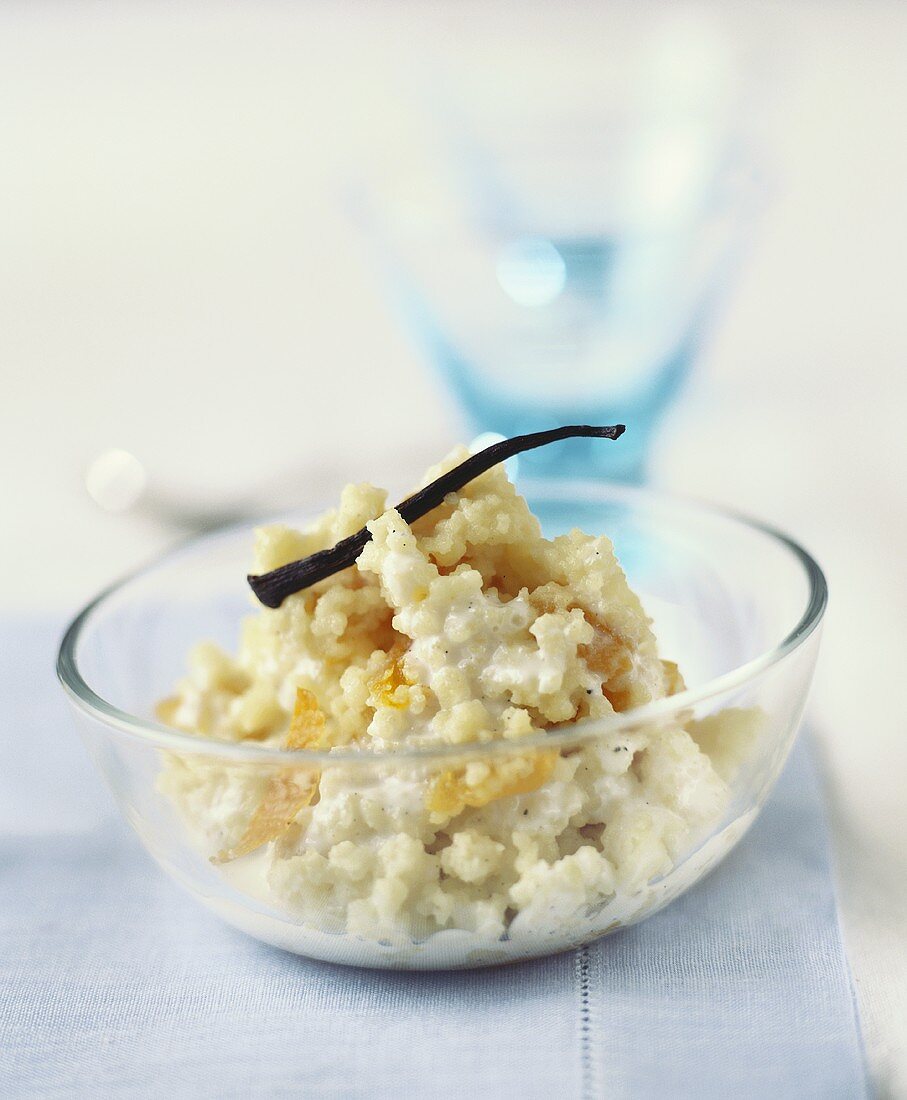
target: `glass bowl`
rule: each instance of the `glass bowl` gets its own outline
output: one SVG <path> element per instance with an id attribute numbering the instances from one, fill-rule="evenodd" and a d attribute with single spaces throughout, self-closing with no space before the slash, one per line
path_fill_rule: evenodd
<path id="1" fill-rule="evenodd" d="M 472 967 L 514 961 L 566 950 L 647 917 L 698 882 L 740 840 L 769 794 L 796 736 L 814 667 L 827 594 L 823 574 L 812 558 L 788 537 L 761 524 L 710 506 L 635 488 L 557 481 L 519 484 L 549 537 L 573 528 L 609 535 L 628 577 L 654 622 L 661 656 L 678 661 L 688 686 L 678 694 L 602 719 L 588 719 L 514 742 L 498 741 L 378 754 L 347 747 L 326 752 L 278 750 L 251 742 L 229 743 L 180 733 L 154 720 L 154 708 L 184 673 L 187 650 L 208 638 L 235 652 L 241 619 L 251 608 L 245 577 L 252 542 L 249 529 L 231 529 L 191 542 L 102 594 L 75 618 L 61 644 L 57 672 L 73 706 L 79 732 L 127 819 L 153 857 L 179 885 L 229 923 L 260 940 L 302 955 L 352 965 L 414 969 Z M 542 891 L 509 917 L 505 930 L 459 926 L 455 910 L 442 930 L 383 931 L 380 935 L 347 930 L 334 916 L 296 909 L 269 890 L 261 868 L 266 848 L 222 864 L 168 790 L 167 776 L 181 768 L 223 769 L 263 784 L 299 781 L 314 775 L 357 791 L 378 789 L 382 799 L 466 767 L 498 769 L 518 757 L 523 761 L 593 751 L 621 754 L 681 723 L 703 739 L 722 737 L 728 713 L 744 747 L 725 770 L 727 798 L 706 827 L 669 853 L 669 863 L 639 875 L 591 898 L 576 889 L 576 871 L 561 894 Z M 532 793 L 511 792 L 499 800 L 556 798 L 544 785 Z"/>

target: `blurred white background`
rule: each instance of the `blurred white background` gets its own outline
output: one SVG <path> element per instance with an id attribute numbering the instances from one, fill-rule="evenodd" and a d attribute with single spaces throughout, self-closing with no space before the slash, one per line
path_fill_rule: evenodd
<path id="1" fill-rule="evenodd" d="M 41 4 L 11 1 L 0 6 L 0 515 L 0 609 L 67 613 L 107 582 L 177 539 L 180 532 L 145 515 L 102 512 L 85 490 L 85 467 L 108 448 L 125 448 L 141 460 L 155 488 L 190 501 L 228 503 L 284 470 L 296 470 L 299 497 L 330 498 L 348 478 L 383 480 L 400 492 L 464 430 L 390 309 L 339 198 L 339 185 L 360 157 L 405 147 L 417 124 L 401 108 L 399 77 L 421 52 L 464 50 L 478 40 L 508 52 L 548 44 L 552 65 L 569 61 L 556 47 L 568 19 L 561 4 Z M 907 883 L 904 708 L 891 698 L 907 660 L 907 431 L 907 281 L 906 6 L 894 2 L 720 6 L 720 17 L 744 40 L 757 37 L 784 75 L 775 116 L 771 204 L 720 329 L 660 438 L 653 471 L 662 485 L 738 506 L 790 530 L 816 554 L 830 576 L 831 610 L 811 712 L 828 779 L 845 928 L 873 1074 L 885 1091 L 907 1095 Z M 627 9 L 582 8 L 605 49 Z"/>

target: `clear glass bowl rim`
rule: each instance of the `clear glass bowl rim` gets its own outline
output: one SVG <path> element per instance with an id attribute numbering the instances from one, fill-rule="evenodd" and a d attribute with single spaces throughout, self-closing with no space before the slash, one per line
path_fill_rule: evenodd
<path id="1" fill-rule="evenodd" d="M 716 517 L 769 537 L 789 552 L 803 567 L 808 583 L 808 598 L 797 622 L 779 644 L 731 670 L 692 689 L 603 718 L 590 718 L 547 732 L 513 741 L 500 739 L 464 744 L 410 748 L 379 753 L 348 748 L 328 751 L 279 749 L 248 742 L 232 742 L 179 732 L 150 719 L 123 711 L 97 694 L 83 678 L 75 655 L 82 632 L 105 603 L 134 581 L 148 575 L 174 557 L 196 550 L 206 543 L 251 529 L 247 521 L 191 539 L 161 554 L 103 590 L 76 615 L 63 634 L 56 663 L 57 676 L 76 709 L 124 737 L 168 751 L 216 757 L 253 764 L 273 764 L 326 767 L 341 764 L 367 765 L 391 762 L 429 762 L 436 760 L 510 754 L 538 748 L 559 748 L 634 729 L 647 722 L 664 721 L 708 699 L 745 686 L 799 648 L 819 626 L 827 606 L 828 592 L 825 576 L 815 559 L 798 543 L 778 529 L 727 507 L 655 489 L 565 479 L 561 481 L 526 480 L 517 484 L 522 494 L 543 493 L 548 499 L 557 498 L 603 499 L 625 504 L 648 502 Z"/>

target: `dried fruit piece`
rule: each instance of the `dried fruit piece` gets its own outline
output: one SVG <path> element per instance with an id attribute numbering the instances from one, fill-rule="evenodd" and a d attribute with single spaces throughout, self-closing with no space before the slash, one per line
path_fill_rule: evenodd
<path id="1" fill-rule="evenodd" d="M 268 842 L 279 838 L 289 829 L 299 812 L 311 802 L 318 785 L 318 773 L 313 771 L 308 773 L 286 772 L 276 775 L 270 779 L 264 797 L 253 815 L 244 833 L 233 848 L 223 850 L 212 858 L 212 862 L 219 864 L 237 859 L 250 853 Z"/>
<path id="2" fill-rule="evenodd" d="M 580 610 L 595 632 L 592 641 L 578 648 L 578 654 L 601 680 L 602 692 L 617 713 L 647 700 L 640 694 L 640 687 L 635 681 L 632 645 L 613 627 L 608 625 L 586 608 L 575 602 L 565 588 L 548 583 L 532 592 L 529 597 L 530 603 L 542 614 L 564 611 Z"/>
<path id="3" fill-rule="evenodd" d="M 286 769 L 279 772 L 270 779 L 263 798 L 234 848 L 223 850 L 211 859 L 215 863 L 229 862 L 248 854 L 265 844 L 279 838 L 290 828 L 299 812 L 311 802 L 317 790 L 320 776 L 317 770 Z M 298 686 L 295 706 L 285 745 L 286 749 L 325 748 L 325 714 L 321 711 L 314 694 Z"/>
<path id="4" fill-rule="evenodd" d="M 630 648 L 625 640 L 614 630 L 606 626 L 589 613 L 585 612 L 587 619 L 593 625 L 595 632 L 593 640 L 587 645 L 579 647 L 578 651 L 591 671 L 601 678 L 603 693 L 618 713 L 625 710 L 638 701 L 635 696 L 638 689 L 633 678 L 633 662 Z"/>
<path id="5" fill-rule="evenodd" d="M 398 692 L 398 689 L 412 686 L 405 673 L 403 666 L 403 652 L 399 652 L 392 660 L 384 672 L 370 681 L 369 686 L 374 705 L 403 709 L 408 705 L 408 692 Z"/>
<path id="6" fill-rule="evenodd" d="M 511 757 L 504 761 L 486 765 L 473 764 L 446 771 L 437 777 L 431 785 L 426 804 L 431 814 L 446 817 L 454 817 L 468 807 L 479 808 L 501 798 L 536 791 L 550 779 L 559 755 L 555 750 L 543 751 Z"/>
<path id="7" fill-rule="evenodd" d="M 301 687 L 297 687 L 294 710 L 286 740 L 286 748 L 291 750 L 302 749 L 323 749 L 329 747 L 326 735 L 326 720 L 313 693 Z"/>

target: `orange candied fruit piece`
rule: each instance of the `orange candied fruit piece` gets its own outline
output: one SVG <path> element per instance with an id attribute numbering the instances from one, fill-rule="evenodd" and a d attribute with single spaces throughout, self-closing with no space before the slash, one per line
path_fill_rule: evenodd
<path id="1" fill-rule="evenodd" d="M 559 754 L 556 750 L 544 750 L 513 757 L 503 762 L 490 765 L 489 774 L 473 785 L 467 782 L 467 767 L 462 767 L 443 772 L 432 783 L 427 800 L 427 807 L 432 814 L 454 817 L 468 807 L 479 808 L 501 798 L 532 792 L 543 786 L 552 776 Z"/>
<path id="2" fill-rule="evenodd" d="M 215 863 L 228 862 L 249 854 L 269 842 L 277 839 L 289 830 L 299 812 L 311 802 L 318 788 L 318 772 L 302 773 L 287 772 L 278 774 L 271 778 L 262 800 L 237 844 L 231 849 L 223 850 L 211 859 Z"/>
<path id="3" fill-rule="evenodd" d="M 297 687 L 295 703 L 285 747 L 292 750 L 301 749 L 322 749 L 328 747 L 326 735 L 326 719 L 313 693 L 302 687 Z"/>
<path id="4" fill-rule="evenodd" d="M 384 672 L 370 681 L 369 686 L 372 697 L 376 705 L 402 709 L 408 705 L 407 692 L 402 692 L 398 696 L 398 689 L 412 687 L 412 682 L 408 680 L 403 668 L 403 653 L 396 655 Z"/>
<path id="5" fill-rule="evenodd" d="M 223 863 L 237 859 L 284 835 L 290 828 L 299 812 L 312 801 L 318 788 L 320 773 L 316 770 L 283 769 L 269 779 L 263 798 L 234 848 L 223 850 L 212 858 L 212 862 Z M 289 750 L 326 747 L 325 727 L 326 721 L 314 695 L 304 688 L 297 687 L 296 700 L 285 746 Z"/>

